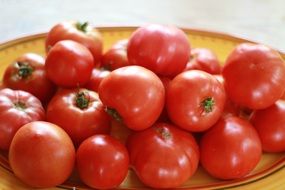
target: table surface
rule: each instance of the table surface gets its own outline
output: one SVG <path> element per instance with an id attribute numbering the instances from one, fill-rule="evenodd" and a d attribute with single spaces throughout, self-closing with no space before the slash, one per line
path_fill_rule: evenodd
<path id="1" fill-rule="evenodd" d="M 176 25 L 180 27 L 204 29 L 227 33 L 259 42 L 270 46 L 285 52 L 285 0 L 190 0 L 123 0 L 119 1 L 113 0 L 106 0 L 102 1 L 96 0 L 32 0 L 0 0 L 0 42 L 19 37 L 35 33 L 48 31 L 52 26 L 61 21 L 70 20 L 88 21 L 96 26 L 125 25 L 140 25 L 148 23 L 156 23 Z"/>

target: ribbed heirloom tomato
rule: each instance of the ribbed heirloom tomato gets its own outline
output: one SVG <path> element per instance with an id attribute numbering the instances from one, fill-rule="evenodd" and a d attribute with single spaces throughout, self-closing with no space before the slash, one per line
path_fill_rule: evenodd
<path id="1" fill-rule="evenodd" d="M 48 105 L 47 110 L 47 121 L 54 123 L 58 125 L 64 129 L 68 134 L 76 145 L 79 145 L 82 141 L 91 136 L 95 134 L 108 134 L 110 131 L 110 119 L 105 111 L 101 101 L 100 100 L 97 93 L 90 91 L 86 89 L 60 89 L 52 99 Z"/>
<path id="2" fill-rule="evenodd" d="M 168 114 L 172 122 L 173 122 L 178 126 L 186 130 L 195 132 L 199 132 L 204 131 L 210 128 L 219 118 L 222 114 L 226 98 L 225 93 L 223 86 L 214 76 L 207 73 L 203 71 L 195 70 L 189 70 L 191 71 L 186 71 L 178 75 L 169 83 L 167 91 L 166 100 L 166 106 Z"/>
<path id="3" fill-rule="evenodd" d="M 181 30 L 173 26 L 168 26 L 151 24 L 139 28 L 132 34 L 129 40 L 127 51 L 128 59 L 130 64 L 142 66 L 151 70 L 157 74 L 172 77 L 183 71 L 189 59 L 190 53 L 190 45 L 187 38 L 186 34 Z"/>
<path id="4" fill-rule="evenodd" d="M 138 66 L 127 66 L 115 70 L 111 72 L 108 76 L 103 79 L 99 87 L 99 96 L 105 106 L 107 106 L 107 112 L 117 119 L 122 121 L 128 128 L 135 130 L 142 130 L 147 128 L 153 125 L 158 118 L 162 111 L 164 104 L 165 92 L 164 87 L 160 79 L 151 71 L 145 68 Z"/>
<path id="5" fill-rule="evenodd" d="M 225 82 L 225 87 L 228 97 L 235 103 L 241 106 L 250 108 L 251 109 L 263 109 L 273 104 L 283 95 L 285 88 L 285 64 L 280 55 L 275 51 L 266 46 L 258 44 L 243 43 L 237 46 L 229 56 L 227 59 L 222 72 Z"/>
<path id="6" fill-rule="evenodd" d="M 3 81 L 4 85 L 9 88 L 16 90 L 21 90 L 26 91 L 32 94 L 38 98 L 43 103 L 47 103 L 53 95 L 55 91 L 56 87 L 47 77 L 45 69 L 45 59 L 41 56 L 37 54 L 31 53 L 27 53 L 20 56 L 7 67 L 4 74 Z"/>
<path id="7" fill-rule="evenodd" d="M 93 27 L 86 22 L 82 23 L 74 21 L 66 21 L 57 24 L 54 26 L 52 28 L 48 33 L 45 44 L 46 49 L 47 53 L 51 48 L 53 46 L 58 42 L 64 40 L 72 40 L 77 42 L 83 45 L 90 50 L 94 59 L 94 65 L 98 65 L 100 61 L 102 55 L 103 45 L 102 37 L 98 30 Z"/>
<path id="8" fill-rule="evenodd" d="M 14 136 L 18 129 L 22 127 L 23 125 L 33 121 L 44 120 L 45 118 L 45 111 L 40 101 L 36 97 L 29 93 L 21 90 L 2 89 L 0 92 L 0 149 L 8 150 L 11 142 Z"/>
<path id="9" fill-rule="evenodd" d="M 174 188 L 181 185 L 194 174 L 198 166 L 199 158 L 199 149 L 195 140 L 191 134 L 184 131 L 171 124 L 165 123 L 157 123 L 152 127 L 145 130 L 134 133 L 130 135 L 127 142 L 127 146 L 130 155 L 131 165 L 141 181 L 146 185 L 155 188 Z"/>

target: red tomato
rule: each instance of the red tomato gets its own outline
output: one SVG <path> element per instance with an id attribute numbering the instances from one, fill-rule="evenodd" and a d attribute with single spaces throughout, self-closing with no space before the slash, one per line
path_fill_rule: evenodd
<path id="1" fill-rule="evenodd" d="M 72 40 L 77 42 L 83 45 L 87 48 L 89 49 L 92 54 L 94 59 L 95 65 L 98 65 L 102 56 L 103 44 L 102 37 L 98 30 L 88 24 L 87 22 L 83 23 L 78 22 L 74 21 L 66 21 L 58 24 L 53 27 L 49 32 L 47 36 L 45 44 L 46 49 L 47 53 L 53 45 L 54 46 L 57 42 L 64 40 Z"/>
<path id="2" fill-rule="evenodd" d="M 155 25 L 153 24 L 138 28 L 132 35 L 129 40 L 127 51 L 128 59 L 130 64 L 139 65 L 149 69 L 159 75 L 168 76 L 172 77 L 183 71 L 189 59 L 190 55 L 190 45 L 187 37 L 183 31 L 173 26 Z"/>
<path id="3" fill-rule="evenodd" d="M 91 136 L 95 134 L 106 134 L 110 132 L 110 119 L 107 113 L 105 112 L 104 107 L 98 97 L 98 94 L 92 91 L 89 91 L 85 89 L 61 89 L 52 99 L 48 105 L 47 112 L 47 121 L 54 123 L 58 125 L 64 129 L 69 135 L 75 144 L 75 145 L 79 145 L 82 141 Z"/>
<path id="4" fill-rule="evenodd" d="M 256 131 L 252 125 L 247 121 L 234 116 L 230 117 L 223 118 L 216 123 L 211 129 L 204 134 L 201 140 L 200 147 L 201 158 L 200 160 L 202 165 L 206 170 L 210 174 L 215 177 L 221 179 L 234 179 L 241 178 L 246 175 L 254 169 L 258 163 L 261 158 L 262 150 L 260 140 Z"/>
<path id="5" fill-rule="evenodd" d="M 261 140 L 263 150 L 267 152 L 281 152 L 285 151 L 285 102 L 281 100 L 279 100 L 274 104 L 266 109 L 260 110 L 255 111 L 251 116 L 250 121 L 256 129 L 258 133 Z"/>
<path id="6" fill-rule="evenodd" d="M 203 71 L 195 70 L 186 71 L 176 76 L 170 83 L 167 91 L 166 100 L 167 98 L 166 105 L 168 114 L 172 122 L 185 130 L 198 132 L 207 130 L 218 120 L 221 115 L 223 111 L 226 98 L 223 86 L 215 77 Z"/>
<path id="7" fill-rule="evenodd" d="M 195 140 L 191 134 L 181 130 L 170 124 L 164 123 L 158 123 L 146 130 L 135 133 L 130 136 L 127 142 L 127 147 L 129 151 L 131 164 L 134 170 L 140 179 L 144 184 L 153 188 L 174 188 L 180 186 L 194 174 L 197 168 L 199 160 L 199 149 Z"/>
<path id="8" fill-rule="evenodd" d="M 205 48 L 194 48 L 192 49 L 191 50 L 191 54 L 190 59 L 186 66 L 185 70 L 195 70 L 195 69 L 204 71 L 211 74 L 220 74 L 221 72 L 221 66 L 217 57 L 213 51 L 209 49 Z"/>
<path id="9" fill-rule="evenodd" d="M 129 129 L 138 130 L 142 130 L 147 128 L 153 125 L 158 118 L 163 108 L 164 104 L 164 100 L 165 92 L 164 87 L 161 81 L 154 73 L 149 70 L 139 66 L 127 66 L 115 70 L 111 72 L 108 76 L 103 79 L 99 87 L 99 96 L 105 106 L 107 106 L 107 112 L 112 115 L 115 119 L 123 121 Z"/>
<path id="10" fill-rule="evenodd" d="M 0 149 L 8 150 L 11 143 L 12 139 L 19 128 L 25 124 L 34 121 L 41 120 L 45 120 L 45 112 L 40 101 L 30 93 L 18 90 L 2 89 L 0 92 L 0 145 Z"/>
<path id="11" fill-rule="evenodd" d="M 128 172 L 129 158 L 127 150 L 124 145 L 115 139 L 110 136 L 104 135 L 95 135 L 83 141 L 83 142 L 78 149 L 76 157 L 77 159 L 77 166 L 81 180 L 90 187 L 98 189 L 112 189 L 118 186 L 122 183 L 126 176 Z"/>
<path id="12" fill-rule="evenodd" d="M 93 68 L 90 80 L 89 81 L 85 86 L 85 88 L 86 88 L 93 91 L 98 92 L 98 89 L 101 82 L 104 78 L 110 74 L 110 71 L 101 69 L 99 68 Z"/>
<path id="13" fill-rule="evenodd" d="M 31 122 L 19 129 L 12 141 L 9 153 L 9 162 L 14 173 L 21 181 L 33 187 L 42 188 L 47 188 L 59 185 L 65 181 L 70 175 L 73 169 L 75 160 L 75 149 L 69 136 L 59 127 L 51 123 L 45 122 Z"/>
<path id="14" fill-rule="evenodd" d="M 285 88 L 285 65 L 280 55 L 275 51 L 263 45 L 246 43 L 244 43 L 237 46 L 229 56 L 226 62 L 222 73 L 225 80 L 225 88 L 228 95 L 231 100 L 239 105 L 253 109 L 262 109 L 271 105 L 281 97 Z"/>
<path id="15" fill-rule="evenodd" d="M 109 70 L 114 70 L 121 67 L 130 65 L 128 61 L 127 54 L 127 48 L 128 40 L 126 39 L 116 42 L 106 53 L 105 52 L 102 58 L 102 67 L 103 67 Z"/>
<path id="16" fill-rule="evenodd" d="M 28 53 L 20 56 L 6 68 L 3 79 L 3 82 L 6 87 L 17 90 L 21 90 L 26 91 L 34 95 L 44 103 L 47 103 L 53 95 L 55 91 L 55 86 L 47 77 L 45 69 L 45 61 L 43 57 L 39 55 L 32 53 Z"/>
<path id="17" fill-rule="evenodd" d="M 52 47 L 47 55 L 45 67 L 47 72 L 48 78 L 52 81 L 59 86 L 64 87 L 76 87 L 81 86 L 87 83 L 90 79 L 92 71 L 94 65 L 93 63 L 93 59 L 92 55 L 88 49 L 82 45 L 76 42 L 68 40 L 64 40 L 59 42 Z"/>

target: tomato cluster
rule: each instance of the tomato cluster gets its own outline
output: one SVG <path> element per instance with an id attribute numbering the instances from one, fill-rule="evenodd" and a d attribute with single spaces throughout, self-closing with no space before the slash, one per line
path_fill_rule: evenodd
<path id="1" fill-rule="evenodd" d="M 3 77 L 3 88 L 0 92 L 0 148 L 9 151 L 9 162 L 14 173 L 19 179 L 30 186 L 46 188 L 59 185 L 68 179 L 72 172 L 77 172 L 82 182 L 91 188 L 106 189 L 115 188 L 123 182 L 130 167 L 146 186 L 154 188 L 173 188 L 178 187 L 195 174 L 199 164 L 213 177 L 225 180 L 241 178 L 249 174 L 259 162 L 263 152 L 285 152 L 285 102 L 281 99 L 285 89 L 285 65 L 280 55 L 275 51 L 266 46 L 258 44 L 244 43 L 237 46 L 228 57 L 223 67 L 212 50 L 204 48 L 192 48 L 184 31 L 172 26 L 148 25 L 138 28 L 129 38 L 116 42 L 106 53 L 102 52 L 103 41 L 99 32 L 87 23 L 63 22 L 53 27 L 47 35 L 45 47 L 47 54 L 45 58 L 33 53 L 24 54 L 8 66 Z"/>

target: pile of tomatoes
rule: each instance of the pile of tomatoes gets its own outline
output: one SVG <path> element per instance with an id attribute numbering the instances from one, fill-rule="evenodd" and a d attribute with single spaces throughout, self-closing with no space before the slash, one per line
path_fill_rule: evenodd
<path id="1" fill-rule="evenodd" d="M 47 35 L 45 45 L 47 54 L 45 58 L 33 53 L 28 53 L 19 57 L 6 68 L 0 93 L 0 148 L 9 151 L 9 163 L 15 175 L 25 183 L 33 187 L 47 188 L 62 184 L 69 178 L 72 172 L 78 172 L 81 181 L 92 188 L 107 189 L 118 187 L 126 177 L 130 167 L 145 185 L 154 188 L 176 188 L 194 175 L 199 164 L 213 177 L 224 180 L 241 178 L 249 174 L 256 166 L 260 160 L 263 152 L 285 152 L 285 103 L 282 99 L 285 88 L 285 65 L 279 53 L 261 44 L 244 43 L 236 46 L 222 67 L 213 51 L 205 48 L 192 48 L 184 31 L 172 26 L 152 25 L 143 26 L 134 31 L 130 38 L 116 42 L 107 52 L 102 52 L 103 43 L 101 34 L 87 23 L 71 22 L 63 22 L 54 26 Z"/>

